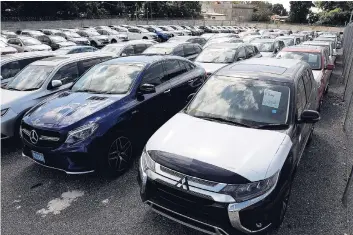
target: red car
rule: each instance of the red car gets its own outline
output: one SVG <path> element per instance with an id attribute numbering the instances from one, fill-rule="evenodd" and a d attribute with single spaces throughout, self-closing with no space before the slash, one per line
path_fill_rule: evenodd
<path id="1" fill-rule="evenodd" d="M 330 64 L 329 55 L 328 49 L 326 47 L 314 46 L 306 46 L 301 45 L 295 46 L 286 47 L 281 50 L 276 57 L 277 58 L 294 59 L 298 59 L 302 60 L 306 62 L 311 66 L 314 78 L 317 83 L 318 89 L 318 96 L 319 100 L 318 107 L 318 111 L 320 108 L 323 100 L 324 94 L 328 92 L 329 81 L 334 65 Z"/>

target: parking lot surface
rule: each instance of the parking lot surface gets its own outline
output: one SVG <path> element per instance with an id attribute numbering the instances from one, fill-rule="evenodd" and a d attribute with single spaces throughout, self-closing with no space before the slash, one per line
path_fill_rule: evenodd
<path id="1" fill-rule="evenodd" d="M 42 167 L 21 156 L 20 147 L 15 147 L 15 143 L 5 140 L 2 144 L 1 172 L 2 214 L 2 234 L 10 235 L 25 234 L 135 234 L 202 234 L 178 224 L 154 213 L 145 205 L 141 203 L 137 179 L 137 164 L 124 175 L 116 179 L 107 179 L 92 175 L 66 175 L 60 172 Z M 353 211 L 352 189 L 348 189 L 349 193 L 346 206 L 341 201 L 351 166 L 353 153 L 349 151 L 345 136 L 342 130 L 342 123 L 345 112 L 345 107 L 341 101 L 343 87 L 339 74 L 341 66 L 338 62 L 336 70 L 332 76 L 330 90 L 324 102 L 322 110 L 322 119 L 316 126 L 313 139 L 306 150 L 301 162 L 294 183 L 289 208 L 282 226 L 275 234 L 296 235 L 300 234 L 341 235 L 353 233 L 352 219 Z"/>

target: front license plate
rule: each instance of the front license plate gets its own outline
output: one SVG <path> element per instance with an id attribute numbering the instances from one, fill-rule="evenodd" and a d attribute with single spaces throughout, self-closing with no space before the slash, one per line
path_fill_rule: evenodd
<path id="1" fill-rule="evenodd" d="M 35 160 L 45 163 L 44 155 L 41 153 L 37 153 L 39 152 L 32 151 L 32 155 Z"/>

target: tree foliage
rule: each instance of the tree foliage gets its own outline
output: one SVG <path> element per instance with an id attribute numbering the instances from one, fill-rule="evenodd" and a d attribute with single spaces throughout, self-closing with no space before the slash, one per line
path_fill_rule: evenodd
<path id="1" fill-rule="evenodd" d="M 311 12 L 309 9 L 315 5 L 310 1 L 290 1 L 290 11 L 289 18 L 291 22 L 296 23 L 308 23 L 307 15 Z"/>
<path id="2" fill-rule="evenodd" d="M 284 16 L 288 15 L 287 11 L 282 4 L 276 3 L 278 4 L 274 4 L 272 7 L 272 13 L 276 15 Z"/>
<path id="3" fill-rule="evenodd" d="M 345 23 L 349 21 L 350 16 L 351 12 L 353 9 L 353 2 L 351 1 L 340 1 L 338 2 L 329 1 L 325 2 L 315 2 L 315 6 L 321 9 L 323 11 L 317 14 L 318 20 L 315 24 L 324 25 L 345 25 Z"/>
<path id="4" fill-rule="evenodd" d="M 250 3 L 255 6 L 252 18 L 253 21 L 270 21 L 270 18 L 272 14 L 272 4 L 268 2 L 260 1 L 254 1 Z"/>
<path id="5" fill-rule="evenodd" d="M 1 11 L 2 17 L 34 17 L 43 18 L 48 17 L 64 19 L 71 18 L 92 18 L 107 15 L 116 15 L 124 17 L 147 17 L 147 15 L 154 18 L 169 17 L 199 17 L 201 12 L 201 6 L 199 2 L 179 1 L 150 2 L 134 1 L 93 1 L 89 2 L 79 1 L 63 1 L 59 2 L 53 1 L 30 1 L 26 2 L 16 1 L 1 1 Z"/>

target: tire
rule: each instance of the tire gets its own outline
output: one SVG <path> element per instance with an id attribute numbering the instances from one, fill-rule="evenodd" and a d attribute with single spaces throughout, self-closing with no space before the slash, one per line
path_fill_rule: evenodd
<path id="1" fill-rule="evenodd" d="M 97 43 L 95 41 L 91 41 L 91 46 L 98 48 L 97 47 Z"/>
<path id="2" fill-rule="evenodd" d="M 134 153 L 132 142 L 132 138 L 127 135 L 127 134 L 122 132 L 118 132 L 107 141 L 107 143 L 104 147 L 104 152 L 103 156 L 99 161 L 99 171 L 104 175 L 110 177 L 115 177 L 121 175 L 129 169 L 133 159 Z"/>
<path id="3" fill-rule="evenodd" d="M 117 40 L 116 39 L 112 39 L 111 42 L 112 43 L 117 43 Z"/>
<path id="4" fill-rule="evenodd" d="M 282 195 L 279 201 L 275 207 L 274 217 L 273 217 L 272 221 L 272 225 L 273 225 L 272 229 L 276 230 L 279 229 L 279 228 L 283 222 L 286 212 L 288 208 L 288 205 L 291 192 L 293 180 L 293 176 L 290 180 L 290 181 L 284 190 Z"/>
<path id="5" fill-rule="evenodd" d="M 149 38 L 145 36 L 141 39 L 147 39 Z"/>

